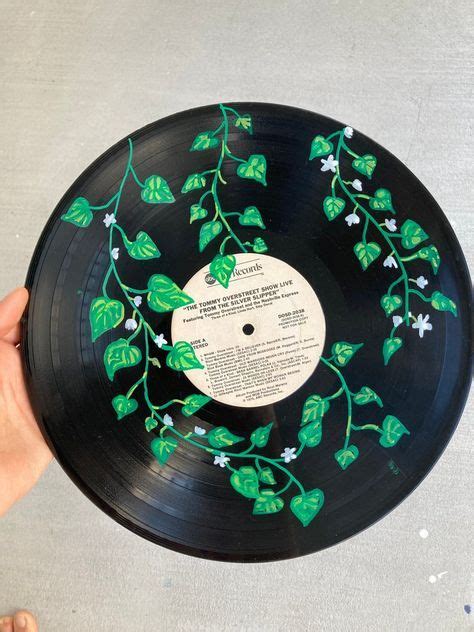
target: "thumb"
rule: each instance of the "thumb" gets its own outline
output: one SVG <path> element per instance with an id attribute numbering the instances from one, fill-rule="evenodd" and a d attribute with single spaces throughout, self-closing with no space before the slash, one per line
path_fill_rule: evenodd
<path id="1" fill-rule="evenodd" d="M 23 287 L 19 287 L 11 292 L 0 301 L 0 338 L 9 342 L 17 342 L 19 335 L 19 322 L 27 304 L 28 300 L 28 291 Z"/>

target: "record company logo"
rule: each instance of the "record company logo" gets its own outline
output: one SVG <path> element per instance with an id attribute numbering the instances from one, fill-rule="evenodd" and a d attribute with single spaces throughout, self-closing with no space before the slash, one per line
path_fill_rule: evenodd
<path id="1" fill-rule="evenodd" d="M 239 279 L 248 276 L 253 276 L 257 274 L 262 274 L 263 266 L 259 261 L 257 261 L 251 265 L 248 265 L 248 263 L 237 264 L 234 269 L 231 276 L 231 282 L 241 280 Z M 215 284 L 216 280 L 210 273 L 206 273 L 204 280 L 207 285 L 211 286 Z"/>

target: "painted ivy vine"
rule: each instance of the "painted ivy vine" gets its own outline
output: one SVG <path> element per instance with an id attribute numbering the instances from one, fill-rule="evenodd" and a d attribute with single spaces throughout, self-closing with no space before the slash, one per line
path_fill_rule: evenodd
<path id="1" fill-rule="evenodd" d="M 236 264 L 235 255 L 224 252 L 231 241 L 241 252 L 265 253 L 268 247 L 262 237 L 258 236 L 251 242 L 242 240 L 238 235 L 237 227 L 232 225 L 232 218 L 236 218 L 239 226 L 254 227 L 264 230 L 266 228 L 259 210 L 256 206 L 248 206 L 242 211 L 231 211 L 224 210 L 220 197 L 219 189 L 227 184 L 222 172 L 226 159 L 237 164 L 236 173 L 240 178 L 253 180 L 265 186 L 267 166 L 265 157 L 261 154 L 252 154 L 246 159 L 235 156 L 229 147 L 229 134 L 230 124 L 248 134 L 254 133 L 250 114 L 239 114 L 234 108 L 221 104 L 219 107 L 222 119 L 216 129 L 199 133 L 195 138 L 190 148 L 190 152 L 216 150 L 218 156 L 215 168 L 198 173 L 189 174 L 182 187 L 182 193 L 188 194 L 198 190 L 204 190 L 198 201 L 190 206 L 190 223 L 208 218 L 200 227 L 199 238 L 199 251 L 203 252 L 208 245 L 219 237 L 220 243 L 218 252 L 210 263 L 209 272 L 220 284 L 227 288 Z"/>
<path id="2" fill-rule="evenodd" d="M 417 330 L 421 339 L 426 331 L 432 330 L 429 314 L 414 316 L 412 312 L 412 299 L 430 304 L 435 310 L 449 312 L 457 316 L 456 303 L 437 290 L 428 295 L 424 289 L 430 282 L 423 276 L 412 277 L 408 270 L 410 262 L 422 260 L 430 264 L 432 271 L 436 276 L 441 262 L 439 253 L 435 245 L 423 245 L 430 237 L 419 224 L 411 219 L 407 219 L 398 227 L 390 190 L 381 187 L 369 195 L 362 192 L 364 186 L 360 179 L 342 175 L 340 163 L 341 155 L 349 155 L 352 159 L 352 168 L 370 181 L 377 164 L 377 158 L 371 154 L 358 155 L 346 143 L 353 135 L 352 127 L 346 127 L 327 136 L 317 135 L 311 143 L 310 160 L 317 158 L 321 159 L 321 171 L 332 174 L 330 195 L 326 196 L 323 202 L 323 210 L 329 221 L 336 219 L 348 206 L 352 211 L 344 218 L 349 227 L 359 225 L 363 219 L 361 239 L 354 245 L 354 252 L 364 271 L 377 260 L 385 250 L 383 266 L 394 270 L 397 276 L 380 299 L 380 304 L 387 317 L 391 317 L 393 325 L 383 344 L 382 352 L 385 365 L 403 345 L 401 325 Z"/>

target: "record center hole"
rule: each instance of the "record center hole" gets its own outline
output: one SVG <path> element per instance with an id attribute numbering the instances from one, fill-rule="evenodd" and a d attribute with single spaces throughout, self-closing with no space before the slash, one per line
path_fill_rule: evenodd
<path id="1" fill-rule="evenodd" d="M 255 330 L 254 326 L 251 324 L 245 324 L 242 328 L 243 333 L 246 335 L 251 335 Z"/>

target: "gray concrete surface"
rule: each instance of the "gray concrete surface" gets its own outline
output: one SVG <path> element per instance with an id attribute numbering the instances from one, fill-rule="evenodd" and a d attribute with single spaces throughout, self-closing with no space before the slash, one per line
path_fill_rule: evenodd
<path id="1" fill-rule="evenodd" d="M 470 0 L 320 2 L 136 0 L 132 1 L 2 0 L 0 28 L 1 87 L 0 128 L 0 293 L 22 282 L 36 241 L 46 219 L 65 189 L 98 154 L 124 135 L 150 121 L 182 109 L 211 102 L 238 100 L 274 101 L 309 108 L 347 122 L 376 139 L 403 160 L 431 190 L 454 225 L 471 267 L 474 261 L 473 120 L 473 9 Z M 474 406 L 471 398 L 453 440 L 429 478 L 388 518 L 350 541 L 325 552 L 294 561 L 264 565 L 239 566 L 195 560 L 154 546 L 125 531 L 88 502 L 54 463 L 33 492 L 0 521 L 0 612 L 26 606 L 38 614 L 44 632 L 179 630 L 282 630 L 447 632 L 474 629 L 474 563 L 472 535 L 473 430 Z M 464 604 L 473 604 L 473 614 L 465 614 Z M 418 533 L 423 527 L 430 533 L 425 540 Z"/>

